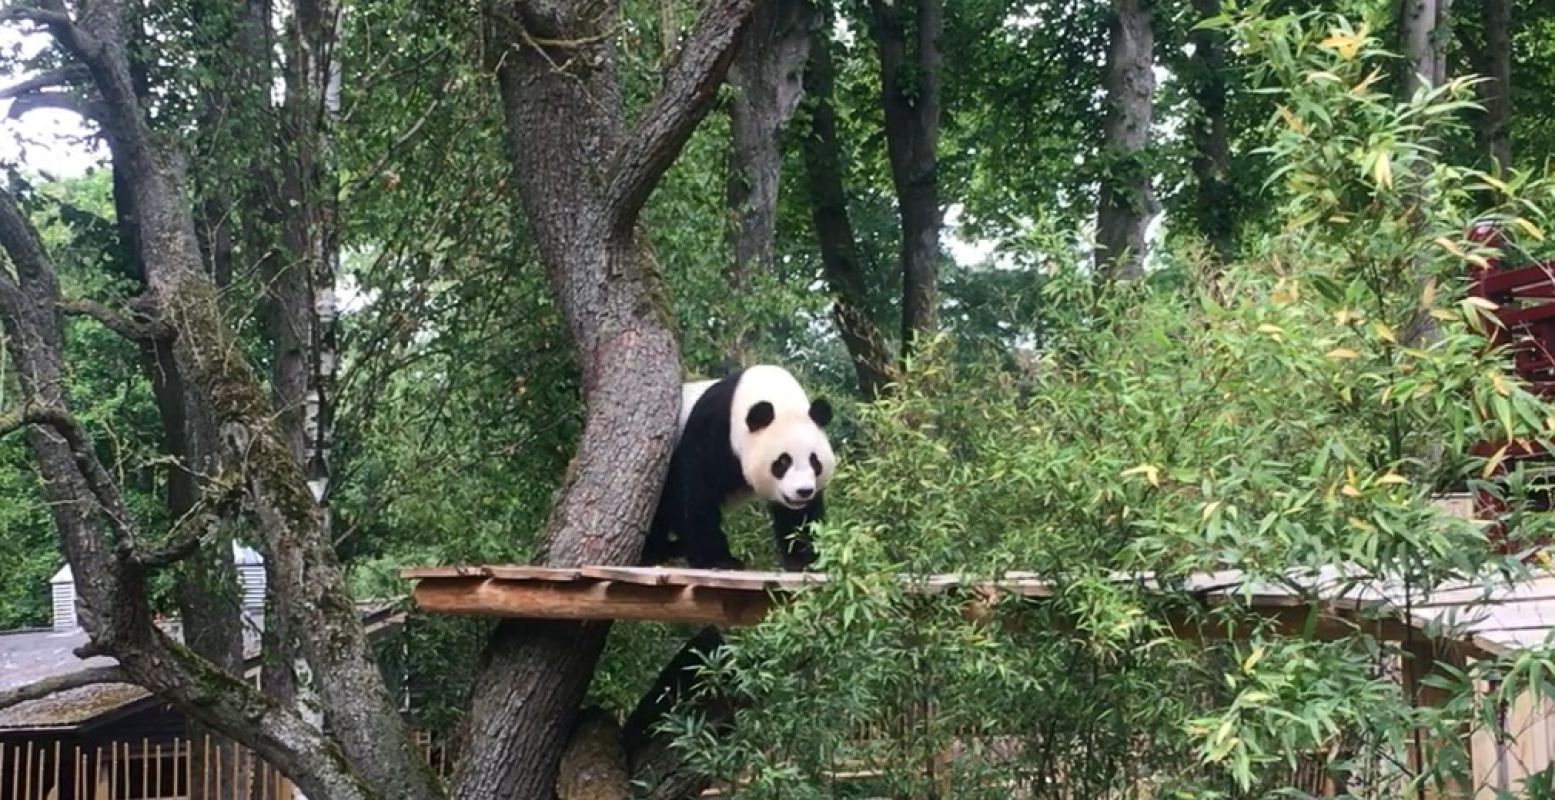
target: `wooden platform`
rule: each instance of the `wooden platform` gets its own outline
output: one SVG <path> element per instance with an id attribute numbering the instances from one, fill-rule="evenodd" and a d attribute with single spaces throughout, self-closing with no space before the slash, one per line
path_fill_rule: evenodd
<path id="1" fill-rule="evenodd" d="M 1252 581 L 1236 570 L 1197 574 L 1171 594 L 1187 593 L 1205 605 L 1240 604 L 1294 632 L 1308 630 L 1323 638 L 1345 635 L 1361 627 L 1386 640 L 1433 641 L 1463 659 L 1492 656 L 1544 640 L 1555 623 L 1555 574 L 1485 591 L 1477 586 L 1457 584 L 1425 597 L 1400 585 L 1330 568 L 1316 573 L 1294 574 L 1277 583 Z M 413 599 L 426 612 L 501 617 L 582 620 L 638 620 L 728 626 L 754 625 L 788 595 L 828 581 L 825 574 L 594 566 L 559 568 L 523 566 L 457 566 L 406 569 L 400 575 L 415 582 Z M 991 582 L 948 574 L 899 578 L 909 593 L 965 595 L 969 600 L 1003 595 L 1038 601 L 1053 596 L 1057 586 L 1033 573 L 1011 573 Z M 1229 632 L 1199 630 L 1184 618 L 1167 620 L 1184 636 L 1222 636 Z M 1118 574 L 1113 579 L 1166 593 L 1153 576 Z"/>

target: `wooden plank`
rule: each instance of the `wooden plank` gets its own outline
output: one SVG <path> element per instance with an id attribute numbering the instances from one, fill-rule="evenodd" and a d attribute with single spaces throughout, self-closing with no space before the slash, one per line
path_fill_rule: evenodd
<path id="1" fill-rule="evenodd" d="M 413 595 L 424 611 L 502 617 L 645 620 L 727 625 L 754 624 L 770 605 L 770 598 L 829 581 L 824 573 L 733 571 L 665 567 L 591 566 L 565 569 L 521 566 L 458 566 L 408 569 L 401 573 L 418 581 Z M 1555 592 L 1555 579 L 1507 589 L 1506 595 L 1540 600 L 1525 604 L 1483 604 L 1473 609 L 1428 603 L 1432 598 L 1410 598 L 1409 607 L 1416 612 L 1406 623 L 1401 587 L 1338 569 L 1292 574 L 1288 583 L 1247 580 L 1241 571 L 1226 570 L 1193 576 L 1187 582 L 1201 602 L 1211 607 L 1224 605 L 1245 606 L 1269 618 L 1289 618 L 1299 634 L 1314 604 L 1318 607 L 1324 636 L 1346 635 L 1357 625 L 1370 626 L 1397 642 L 1411 625 L 1422 639 L 1430 626 L 1450 622 L 1455 614 L 1470 618 L 1452 651 L 1482 656 L 1502 653 L 1526 640 L 1533 628 L 1555 624 L 1555 601 L 1543 602 L 1544 595 Z M 897 576 L 907 591 L 926 594 L 964 593 L 986 597 L 1007 594 L 1038 600 L 1054 596 L 1055 585 L 1031 572 L 1008 572 L 997 578 L 953 575 Z M 1153 576 L 1118 573 L 1112 580 L 1140 584 L 1149 591 Z M 1453 597 L 1467 599 L 1472 590 L 1460 584 L 1447 588 Z"/>
<path id="2" fill-rule="evenodd" d="M 572 581 L 578 579 L 581 574 L 580 569 L 519 565 L 465 565 L 460 566 L 425 567 L 401 569 L 400 575 L 403 579 L 412 580 L 475 577 L 498 577 L 507 579 L 526 580 Z"/>
<path id="3" fill-rule="evenodd" d="M 423 581 L 417 585 L 412 596 L 422 608 L 432 612 L 537 619 L 596 620 L 611 619 L 725 625 L 748 625 L 757 623 L 768 611 L 769 602 L 766 594 L 718 587 L 649 585 L 604 581 L 584 583 L 502 581 L 495 579 L 466 578 L 458 580 Z"/>

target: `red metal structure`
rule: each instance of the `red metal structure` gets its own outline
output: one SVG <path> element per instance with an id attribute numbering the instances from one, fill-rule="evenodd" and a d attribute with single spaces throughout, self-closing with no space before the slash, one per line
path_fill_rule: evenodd
<path id="1" fill-rule="evenodd" d="M 1526 389 L 1549 399 L 1555 399 L 1555 260 L 1514 267 L 1505 266 L 1502 258 L 1493 258 L 1485 267 L 1471 270 L 1470 294 L 1493 302 L 1498 307 L 1492 313 L 1502 324 L 1489 332 L 1493 345 L 1508 347 L 1513 360 L 1513 372 Z M 1555 453 L 1536 442 L 1515 442 L 1509 448 L 1492 476 L 1503 476 L 1521 464 L 1525 470 L 1546 472 L 1555 480 Z M 1499 520 L 1506 507 L 1488 491 L 1475 492 L 1476 516 Z M 1481 223 L 1470 230 L 1468 237 L 1473 242 L 1496 247 L 1504 253 L 1504 239 L 1497 227 Z M 1531 497 L 1536 510 L 1551 509 L 1555 484 Z M 1506 445 L 1505 441 L 1486 441 L 1474 446 L 1474 455 L 1489 457 Z M 1505 533 L 1499 521 L 1491 532 L 1491 538 L 1504 541 Z M 1539 484 L 1555 483 L 1540 479 Z"/>

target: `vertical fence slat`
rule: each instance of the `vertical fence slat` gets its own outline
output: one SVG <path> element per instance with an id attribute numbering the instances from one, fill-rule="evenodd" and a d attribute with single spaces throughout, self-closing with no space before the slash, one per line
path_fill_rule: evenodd
<path id="1" fill-rule="evenodd" d="M 29 799 L 32 794 L 33 772 L 32 762 L 33 750 L 33 744 L 30 740 L 26 744 L 24 757 L 19 746 L 17 755 L 22 775 L 22 793 L 17 797 Z"/>
<path id="2" fill-rule="evenodd" d="M 166 797 L 203 797 L 209 800 L 290 800 L 296 789 L 280 771 L 252 751 L 237 745 L 224 746 L 207 735 L 202 738 L 204 762 L 198 760 L 194 737 L 175 737 L 158 741 L 143 736 L 138 746 L 127 740 L 95 746 L 68 744 L 61 740 L 0 743 L 0 797 L 9 800 L 155 800 Z M 447 778 L 448 757 L 444 746 L 428 737 L 418 735 L 417 746 L 426 762 L 440 778 Z"/>

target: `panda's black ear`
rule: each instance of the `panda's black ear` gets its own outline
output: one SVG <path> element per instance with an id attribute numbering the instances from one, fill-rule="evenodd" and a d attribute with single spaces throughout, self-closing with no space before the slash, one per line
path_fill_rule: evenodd
<path id="1" fill-rule="evenodd" d="M 833 414 L 832 409 L 828 401 L 823 398 L 816 398 L 812 403 L 809 412 L 810 417 L 818 426 L 823 427 L 827 426 L 831 422 Z"/>
<path id="2" fill-rule="evenodd" d="M 771 424 L 775 418 L 775 410 L 771 402 L 763 401 L 751 406 L 747 413 L 746 424 L 749 432 L 754 433 L 761 430 Z"/>

